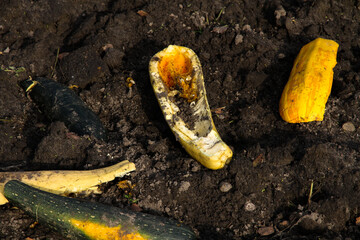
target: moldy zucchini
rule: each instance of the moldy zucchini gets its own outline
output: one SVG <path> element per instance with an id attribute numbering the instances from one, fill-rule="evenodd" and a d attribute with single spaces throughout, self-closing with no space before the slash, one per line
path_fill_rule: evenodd
<path id="1" fill-rule="evenodd" d="M 188 153 L 206 167 L 214 170 L 222 168 L 232 159 L 232 151 L 222 140 L 215 127 L 207 99 L 201 64 L 196 54 L 191 49 L 181 46 L 171 45 L 153 56 L 149 64 L 149 71 L 152 86 L 164 116 L 169 126 L 176 137 Z"/>

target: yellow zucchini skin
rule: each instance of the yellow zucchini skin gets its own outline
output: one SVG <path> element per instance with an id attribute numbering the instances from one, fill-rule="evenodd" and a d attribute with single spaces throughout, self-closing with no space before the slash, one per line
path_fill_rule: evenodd
<path id="1" fill-rule="evenodd" d="M 325 113 L 325 106 L 331 91 L 333 79 L 333 69 L 337 63 L 336 60 L 337 52 L 339 44 L 331 40 L 320 38 L 318 38 L 302 47 L 295 61 L 288 81 L 284 89 L 280 100 L 279 109 L 280 115 L 284 121 L 291 123 L 295 123 L 317 121 L 322 121 Z"/>

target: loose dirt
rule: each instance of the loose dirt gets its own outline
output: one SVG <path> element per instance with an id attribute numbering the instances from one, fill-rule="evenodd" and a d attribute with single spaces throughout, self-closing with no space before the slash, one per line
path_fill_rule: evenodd
<path id="1" fill-rule="evenodd" d="M 346 239 L 360 238 L 360 231 L 355 219 L 360 216 L 360 166 L 359 140 L 360 128 L 359 104 L 360 96 L 360 1 L 291 0 L 257 1 L 150 1 L 44 1 L 13 0 L 2 2 L 0 10 L 0 170 L 6 171 L 49 169 L 91 169 L 106 166 L 127 159 L 135 163 L 138 170 L 126 177 L 134 185 L 131 196 L 116 186 L 118 180 L 102 185 L 103 195 L 76 196 L 124 208 L 132 208 L 182 221 L 193 229 L 200 239 Z M 215 171 L 206 169 L 188 155 L 176 140 L 163 117 L 150 84 L 148 65 L 151 56 L 171 44 L 181 45 L 193 49 L 199 57 L 203 68 L 206 89 L 215 124 L 222 138 L 234 151 L 233 160 L 223 169 Z M 338 62 L 334 70 L 334 83 L 326 108 L 324 121 L 302 124 L 290 124 L 283 121 L 278 114 L 279 100 L 291 70 L 293 62 L 301 47 L 319 36 L 339 42 Z M 68 131 L 62 123 L 49 121 L 17 84 L 29 76 L 41 76 L 51 78 L 65 85 L 78 85 L 74 90 L 99 117 L 109 131 L 109 141 L 105 142 L 86 137 L 78 137 Z M 34 220 L 9 204 L 0 207 L 0 239 L 63 239 L 59 235 L 42 225 L 31 226 Z M 130 88 L 126 81 L 129 76 L 136 82 Z M 313 184 L 312 198 L 308 198 Z"/>

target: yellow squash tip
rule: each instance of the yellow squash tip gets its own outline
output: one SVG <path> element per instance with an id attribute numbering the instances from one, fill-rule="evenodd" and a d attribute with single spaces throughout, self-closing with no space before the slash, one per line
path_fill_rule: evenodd
<path id="1" fill-rule="evenodd" d="M 229 146 L 228 146 L 222 141 L 217 141 L 221 137 L 213 130 L 207 137 L 203 138 L 199 138 L 192 141 L 184 141 L 183 138 L 179 138 L 180 142 L 184 148 L 193 158 L 198 160 L 202 165 L 210 169 L 215 170 L 223 168 L 227 164 L 229 163 L 232 157 L 233 153 Z M 197 150 L 201 148 L 201 151 Z"/>
<path id="2" fill-rule="evenodd" d="M 171 45 L 154 55 L 149 64 L 149 70 L 151 82 L 156 96 L 166 121 L 173 132 L 186 151 L 203 165 L 211 169 L 219 169 L 229 162 L 232 156 L 232 151 L 222 140 L 216 130 L 211 114 L 206 94 L 201 64 L 197 56 L 193 50 L 182 46 Z"/>

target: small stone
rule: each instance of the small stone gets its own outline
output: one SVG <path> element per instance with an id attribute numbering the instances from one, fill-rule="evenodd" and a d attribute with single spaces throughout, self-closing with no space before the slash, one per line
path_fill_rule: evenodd
<path id="1" fill-rule="evenodd" d="M 274 227 L 270 226 L 266 227 L 263 227 L 259 229 L 257 230 L 259 231 L 257 231 L 259 235 L 264 236 L 268 236 L 274 233 L 275 232 Z"/>
<path id="2" fill-rule="evenodd" d="M 201 168 L 199 164 L 195 163 L 195 165 L 194 163 L 191 169 L 192 172 L 198 172 Z"/>
<path id="3" fill-rule="evenodd" d="M 345 122 L 347 123 L 344 123 L 342 127 L 344 131 L 350 132 L 354 132 L 355 131 L 355 127 L 354 124 L 350 122 Z"/>
<path id="4" fill-rule="evenodd" d="M 237 45 L 243 42 L 243 35 L 239 34 L 237 34 L 235 38 L 235 45 Z"/>
<path id="5" fill-rule="evenodd" d="M 102 47 L 103 52 L 104 51 L 105 51 L 111 48 L 114 48 L 112 44 L 110 43 L 108 43 L 106 44 Z"/>
<path id="6" fill-rule="evenodd" d="M 249 32 L 253 31 L 252 30 L 250 25 L 247 24 L 243 26 L 242 30 Z"/>
<path id="7" fill-rule="evenodd" d="M 228 182 L 221 182 L 220 185 L 220 191 L 225 193 L 226 192 L 230 191 L 232 189 L 232 185 Z"/>
<path id="8" fill-rule="evenodd" d="M 214 27 L 212 31 L 213 32 L 220 34 L 221 34 L 225 33 L 228 28 L 228 27 L 229 26 L 226 25 L 222 26 Z"/>
<path id="9" fill-rule="evenodd" d="M 278 20 L 282 17 L 285 17 L 286 16 L 286 12 L 284 8 L 282 7 L 284 6 L 279 5 L 277 9 L 276 9 L 274 13 L 276 20 Z"/>
<path id="10" fill-rule="evenodd" d="M 184 192 L 188 190 L 191 184 L 189 184 L 191 183 L 187 181 L 183 181 L 182 183 L 181 181 L 181 184 L 179 188 L 179 193 Z"/>
<path id="11" fill-rule="evenodd" d="M 251 201 L 247 201 L 244 205 L 244 207 L 245 211 L 250 212 L 254 211 L 256 208 L 255 203 L 254 205 Z"/>
<path id="12" fill-rule="evenodd" d="M 285 58 L 285 54 L 283 53 L 279 53 L 278 55 L 278 59 L 282 59 Z"/>
<path id="13" fill-rule="evenodd" d="M 10 52 L 10 48 L 8 47 L 2 52 L 5 53 L 9 53 Z"/>
<path id="14" fill-rule="evenodd" d="M 197 11 L 193 13 L 192 14 L 190 18 L 195 26 L 200 29 L 202 29 L 206 27 L 206 20 L 204 16 L 202 16 L 200 12 Z"/>

